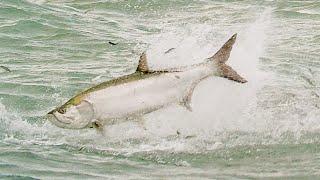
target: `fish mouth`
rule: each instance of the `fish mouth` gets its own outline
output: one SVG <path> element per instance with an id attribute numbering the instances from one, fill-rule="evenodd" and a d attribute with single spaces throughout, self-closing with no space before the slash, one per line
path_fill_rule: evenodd
<path id="1" fill-rule="evenodd" d="M 66 122 L 62 121 L 53 113 L 48 113 L 46 117 L 51 123 L 58 127 L 63 128 L 70 128 L 67 126 L 71 124 L 70 122 Z"/>
<path id="2" fill-rule="evenodd" d="M 73 117 L 69 117 L 64 114 L 60 114 L 60 113 L 56 111 L 52 111 L 45 116 L 47 120 L 51 122 L 51 124 L 52 124 L 60 128 L 67 129 L 72 129 L 74 130 L 79 129 L 83 129 L 89 127 L 91 121 L 87 119 L 83 119 L 81 118 L 79 119 L 75 117 L 75 120 Z"/>
<path id="3" fill-rule="evenodd" d="M 94 111 L 92 106 L 91 103 L 87 102 L 88 101 L 83 101 L 82 103 L 75 107 L 70 108 L 67 113 L 62 114 L 58 111 L 56 109 L 51 111 L 47 114 L 48 120 L 53 124 L 61 128 L 70 129 L 81 129 L 86 128 L 92 126 L 91 123 L 92 120 L 94 115 Z"/>
<path id="4" fill-rule="evenodd" d="M 71 122 L 69 122 L 61 121 L 53 112 L 52 116 L 53 115 L 55 119 L 61 123 L 67 124 L 71 124 Z M 67 116 L 66 118 L 68 119 Z"/>
<path id="5" fill-rule="evenodd" d="M 47 113 L 47 115 L 53 115 L 53 114 L 56 110 L 55 109 Z"/>
<path id="6" fill-rule="evenodd" d="M 60 123 L 67 124 L 71 124 L 71 122 L 68 122 L 60 120 L 60 118 L 58 118 L 55 114 L 55 112 L 57 112 L 55 109 L 47 113 L 47 116 L 52 117 L 48 119 L 51 121 L 53 119 L 59 122 Z"/>

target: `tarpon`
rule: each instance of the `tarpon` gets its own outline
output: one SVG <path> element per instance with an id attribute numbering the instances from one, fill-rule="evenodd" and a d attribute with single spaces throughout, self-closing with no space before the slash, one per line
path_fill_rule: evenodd
<path id="1" fill-rule="evenodd" d="M 192 111 L 191 102 L 193 91 L 199 82 L 210 76 L 219 76 L 241 83 L 248 82 L 238 74 L 238 73 L 225 63 L 228 59 L 231 51 L 236 39 L 237 34 L 234 34 L 213 56 L 208 58 L 202 63 L 186 67 L 168 69 L 159 71 L 149 69 L 146 52 L 140 56 L 139 65 L 134 73 L 101 83 L 78 94 L 61 106 L 48 113 L 50 121 L 57 126 L 62 128 L 79 129 L 90 127 L 95 127 L 100 128 L 107 125 L 120 123 L 133 117 L 137 117 L 157 110 L 171 104 L 178 103 L 187 108 L 187 110 Z"/>

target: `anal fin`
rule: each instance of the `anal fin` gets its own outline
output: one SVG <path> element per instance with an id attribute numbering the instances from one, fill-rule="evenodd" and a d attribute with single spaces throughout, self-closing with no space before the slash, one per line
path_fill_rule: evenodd
<path id="1" fill-rule="evenodd" d="M 209 76 L 205 77 L 197 81 L 192 83 L 190 87 L 188 89 L 185 95 L 180 103 L 180 105 L 184 106 L 188 111 L 192 112 L 193 110 L 191 104 L 192 97 L 195 87 L 204 79 L 208 77 Z"/>
<path id="2" fill-rule="evenodd" d="M 193 83 L 189 89 L 188 90 L 186 94 L 183 98 L 181 102 L 180 101 L 180 105 L 181 105 L 187 109 L 187 110 L 191 112 L 193 111 L 191 105 L 191 103 L 192 95 L 197 83 Z"/>

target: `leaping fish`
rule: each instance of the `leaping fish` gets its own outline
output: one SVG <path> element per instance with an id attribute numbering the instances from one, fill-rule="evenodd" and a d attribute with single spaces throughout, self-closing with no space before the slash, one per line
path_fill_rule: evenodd
<path id="1" fill-rule="evenodd" d="M 192 111 L 191 102 L 193 92 L 198 83 L 206 78 L 212 76 L 219 76 L 241 83 L 248 82 L 229 66 L 225 64 L 229 57 L 233 46 L 236 40 L 237 34 L 235 34 L 211 57 L 207 58 L 204 62 L 190 66 L 168 69 L 159 71 L 150 69 L 148 65 L 147 56 L 144 52 L 140 57 L 139 63 L 136 72 L 108 81 L 102 83 L 96 86 L 90 88 L 76 95 L 64 104 L 48 113 L 49 119 L 52 123 L 61 128 L 78 129 L 95 127 L 99 129 L 107 125 L 119 123 L 130 119 L 130 117 L 137 117 L 155 111 L 171 104 L 178 103 L 187 108 L 187 110 Z"/>

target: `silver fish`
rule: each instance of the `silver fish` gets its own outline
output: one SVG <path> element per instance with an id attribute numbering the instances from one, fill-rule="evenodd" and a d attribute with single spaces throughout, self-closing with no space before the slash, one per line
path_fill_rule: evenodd
<path id="1" fill-rule="evenodd" d="M 62 128 L 78 129 L 95 127 L 99 129 L 106 125 L 115 124 L 128 120 L 132 117 L 141 116 L 164 107 L 171 104 L 178 103 L 187 108 L 187 110 L 192 111 L 191 102 L 193 91 L 199 82 L 208 77 L 213 76 L 220 76 L 241 83 L 248 82 L 238 74 L 238 73 L 225 63 L 229 58 L 232 47 L 235 42 L 237 34 L 234 34 L 213 56 L 208 58 L 202 63 L 186 67 L 168 69 L 159 71 L 149 70 L 146 53 L 143 53 L 140 57 L 139 63 L 136 72 L 105 82 L 79 93 L 64 104 L 48 113 L 49 119 L 55 125 Z"/>

